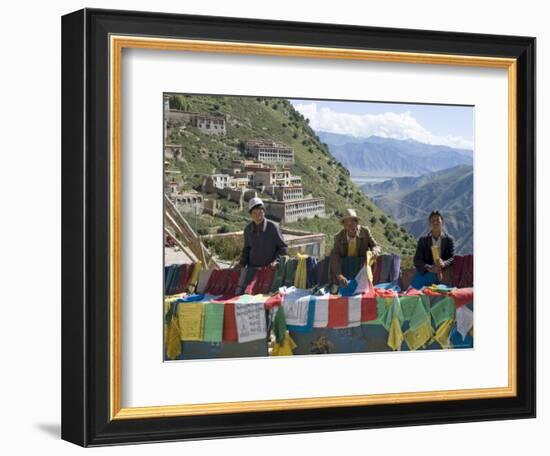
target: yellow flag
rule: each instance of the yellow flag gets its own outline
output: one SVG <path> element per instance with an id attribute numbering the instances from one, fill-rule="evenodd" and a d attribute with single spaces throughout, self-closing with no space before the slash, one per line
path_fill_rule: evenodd
<path id="1" fill-rule="evenodd" d="M 165 299 L 164 302 L 164 310 L 163 315 L 166 316 L 166 315 L 170 309 L 171 304 L 170 300 Z"/>
<path id="2" fill-rule="evenodd" d="M 201 341 L 203 334 L 204 312 L 204 303 L 181 303 L 178 307 L 178 319 L 180 330 L 180 336 L 181 340 Z"/>
<path id="3" fill-rule="evenodd" d="M 394 350 L 400 350 L 403 340 L 403 335 L 399 321 L 397 317 L 393 317 L 390 328 L 387 341 L 387 345 Z"/>
<path id="4" fill-rule="evenodd" d="M 414 330 L 410 329 L 405 332 L 404 338 L 410 350 L 416 350 L 421 347 L 428 343 L 433 334 L 433 330 L 430 319 L 427 319 L 425 323 L 422 324 L 415 329 Z"/>
<path id="5" fill-rule="evenodd" d="M 165 296 L 164 303 L 164 315 L 166 315 L 170 309 L 172 303 L 178 299 L 184 298 L 186 295 L 186 293 L 180 293 L 178 294 Z"/>
<path id="6" fill-rule="evenodd" d="M 451 342 L 450 344 L 449 335 L 452 328 L 453 320 L 452 318 L 443 322 L 439 327 L 432 339 L 439 343 L 441 347 L 446 349 L 452 347 Z"/>
<path id="7" fill-rule="evenodd" d="M 195 264 L 188 283 L 188 289 L 193 292 L 195 291 L 196 286 L 198 282 L 200 272 L 202 268 L 202 262 L 198 260 Z"/>
<path id="8" fill-rule="evenodd" d="M 272 356 L 284 356 L 293 355 L 293 350 L 297 345 L 293 340 L 288 332 L 285 335 L 284 340 L 282 344 L 275 342 L 272 349 Z"/>
<path id="9" fill-rule="evenodd" d="M 307 262 L 308 255 L 300 254 L 298 252 L 297 256 L 298 262 L 295 276 L 294 287 L 303 289 L 307 288 L 307 265 L 306 260 Z"/>
<path id="10" fill-rule="evenodd" d="M 178 318 L 174 317 L 171 321 L 167 331 L 165 341 L 166 345 L 167 357 L 170 359 L 176 359 L 181 353 L 181 344 L 179 323 Z"/>

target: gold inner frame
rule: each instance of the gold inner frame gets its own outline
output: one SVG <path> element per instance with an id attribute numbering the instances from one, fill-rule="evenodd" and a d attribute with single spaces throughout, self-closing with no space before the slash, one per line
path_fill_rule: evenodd
<path id="1" fill-rule="evenodd" d="M 110 258 L 110 411 L 111 419 L 127 419 L 184 416 L 261 411 L 267 411 L 418 402 L 510 397 L 517 395 L 517 336 L 516 332 L 517 304 L 516 270 L 517 266 L 517 198 L 516 191 L 517 175 L 516 130 L 517 108 L 517 64 L 516 59 L 472 56 L 413 53 L 248 43 L 123 36 L 111 35 L 110 40 Z M 122 343 L 121 331 L 122 285 L 122 258 L 121 254 L 122 224 L 121 192 L 122 188 L 121 137 L 122 50 L 127 48 L 279 56 L 325 59 L 364 60 L 369 61 L 498 68 L 507 69 L 508 75 L 508 266 L 508 385 L 504 387 L 416 392 L 253 401 L 142 407 L 121 407 L 122 375 L 121 369 Z"/>

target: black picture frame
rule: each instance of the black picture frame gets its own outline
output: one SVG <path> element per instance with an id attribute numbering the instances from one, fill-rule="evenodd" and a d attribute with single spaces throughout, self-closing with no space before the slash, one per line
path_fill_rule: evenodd
<path id="1" fill-rule="evenodd" d="M 84 447 L 128 443 L 343 430 L 523 418 L 535 418 L 535 337 L 536 255 L 535 171 L 535 38 L 399 29 L 124 11 L 84 9 L 62 17 L 62 438 Z M 517 269 L 517 328 L 517 395 L 513 397 L 316 408 L 308 409 L 112 420 L 110 400 L 110 319 L 109 178 L 110 168 L 109 145 L 109 38 L 111 34 L 210 40 L 438 54 L 512 58 L 517 60 Z"/>

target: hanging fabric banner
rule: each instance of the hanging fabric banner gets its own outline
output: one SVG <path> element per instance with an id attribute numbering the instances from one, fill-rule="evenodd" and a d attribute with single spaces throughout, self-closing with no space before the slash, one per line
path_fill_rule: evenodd
<path id="1" fill-rule="evenodd" d="M 267 337 L 266 317 L 263 302 L 241 303 L 237 302 L 235 305 L 235 311 L 237 326 L 238 340 L 240 343 L 263 339 Z"/>

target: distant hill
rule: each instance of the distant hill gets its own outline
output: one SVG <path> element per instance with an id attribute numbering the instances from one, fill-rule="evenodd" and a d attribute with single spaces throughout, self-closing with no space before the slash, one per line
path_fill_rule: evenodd
<path id="1" fill-rule="evenodd" d="M 233 159 L 243 158 L 243 142 L 249 139 L 270 139 L 293 147 L 296 162 L 291 168 L 292 174 L 301 176 L 304 188 L 304 195 L 311 194 L 316 197 L 324 197 L 328 217 L 303 220 L 287 225 L 292 228 L 322 232 L 327 235 L 326 249 L 331 249 L 333 237 L 341 228 L 340 216 L 347 207 L 356 209 L 363 223 L 371 227 L 374 237 L 382 246 L 385 251 L 406 254 L 414 253 L 416 243 L 414 237 L 376 206 L 360 188 L 351 181 L 349 172 L 342 163 L 335 159 L 310 126 L 302 114 L 295 110 L 291 103 L 284 99 L 257 97 L 174 95 L 170 98 L 170 107 L 207 114 L 219 114 L 226 118 L 226 136 L 207 135 L 189 124 L 183 128 L 169 126 L 167 143 L 180 145 L 182 149 L 179 157 L 169 160 L 169 166 L 179 170 L 187 188 L 198 189 L 206 175 L 228 166 Z M 219 199 L 222 210 L 216 217 L 204 214 L 191 220 L 193 226 L 202 231 L 219 225 L 224 231 L 241 230 L 248 221 L 248 214 L 227 201 Z"/>
<path id="2" fill-rule="evenodd" d="M 374 202 L 417 237 L 427 232 L 427 218 L 431 210 L 436 209 L 440 210 L 444 216 L 446 229 L 455 239 L 457 253 L 472 253 L 473 249 L 473 166 L 462 165 L 418 177 L 409 177 L 397 178 L 374 184 L 366 184 L 361 187 L 371 198 Z"/>
<path id="3" fill-rule="evenodd" d="M 381 176 L 388 177 L 417 176 L 460 165 L 473 165 L 472 150 L 451 148 L 447 146 L 426 144 L 412 140 L 400 140 L 375 136 L 367 138 L 358 138 L 347 135 L 341 135 L 332 133 L 318 132 L 319 138 L 329 146 L 331 154 L 347 168 L 352 175 L 367 175 L 371 177 Z"/>

